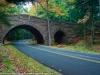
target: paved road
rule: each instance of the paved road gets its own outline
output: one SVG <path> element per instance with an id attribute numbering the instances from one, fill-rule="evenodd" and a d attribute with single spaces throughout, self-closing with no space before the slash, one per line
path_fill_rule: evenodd
<path id="1" fill-rule="evenodd" d="M 17 49 L 27 55 L 41 63 L 61 73 L 64 75 L 100 75 L 100 55 L 96 54 L 88 54 L 75 52 L 71 51 L 58 48 L 52 48 L 44 46 L 35 45 L 23 44 L 26 42 L 22 41 L 21 43 L 15 42 L 12 43 Z"/>

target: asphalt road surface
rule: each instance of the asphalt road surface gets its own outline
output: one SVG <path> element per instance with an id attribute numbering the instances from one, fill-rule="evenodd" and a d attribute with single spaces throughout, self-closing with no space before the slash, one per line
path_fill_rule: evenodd
<path id="1" fill-rule="evenodd" d="M 76 52 L 62 49 L 60 48 L 49 48 L 51 47 L 37 45 L 25 44 L 25 41 L 20 41 L 22 42 L 13 42 L 12 44 L 20 51 L 30 57 L 45 65 L 46 66 L 47 66 L 59 72 L 63 75 L 100 75 L 100 55 L 98 54 L 89 54 Z"/>

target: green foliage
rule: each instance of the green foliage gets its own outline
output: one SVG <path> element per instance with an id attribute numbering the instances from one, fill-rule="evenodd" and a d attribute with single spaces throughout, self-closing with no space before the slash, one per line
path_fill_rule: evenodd
<path id="1" fill-rule="evenodd" d="M 100 40 L 94 40 L 95 45 L 96 44 L 100 44 Z"/>
<path id="2" fill-rule="evenodd" d="M 54 0 L 50 0 L 48 5 L 48 9 L 47 9 L 49 14 L 49 18 L 54 20 L 58 20 L 62 22 L 66 22 L 68 20 L 69 14 L 69 8 L 67 8 L 68 4 L 67 1 L 65 4 L 65 0 L 58 0 L 60 1 Z M 39 17 L 46 18 L 47 15 L 44 9 L 40 6 L 39 5 L 38 11 Z M 47 7 L 45 6 L 44 6 L 45 8 Z"/>
<path id="3" fill-rule="evenodd" d="M 34 35 L 29 31 L 24 29 L 17 29 L 13 31 L 8 34 L 6 40 L 12 41 L 15 40 L 28 39 L 35 39 Z"/>
<path id="4" fill-rule="evenodd" d="M 0 44 L 0 56 L 2 57 L 2 61 L 0 63 L 0 72 L 1 74 L 5 73 L 9 73 L 6 75 L 10 75 L 11 73 L 15 73 L 14 69 L 14 65 L 13 67 L 12 63 L 8 58 L 8 56 L 4 46 L 1 46 L 1 42 Z"/>
<path id="5" fill-rule="evenodd" d="M 93 28 L 97 26 L 95 25 L 99 25 L 100 21 L 99 23 L 100 17 L 99 15 L 98 17 L 99 11 L 99 6 L 98 8 L 99 4 L 98 6 L 99 1 L 98 3 L 99 0 L 77 0 L 75 3 L 75 7 L 72 13 L 73 13 L 72 16 L 74 20 L 75 20 L 77 21 L 73 21 L 78 24 L 77 27 L 76 31 L 79 32 L 76 34 L 86 37 L 86 35 L 95 34 L 95 32 L 93 32 L 94 30 L 94 28 L 92 32 L 91 28 Z"/>
<path id="6" fill-rule="evenodd" d="M 11 25 L 6 17 L 8 16 L 5 14 L 5 11 L 0 10 L 0 22 L 3 23 L 5 24 L 3 25 L 11 26 Z"/>
<path id="7" fill-rule="evenodd" d="M 24 7 L 24 4 L 22 3 L 18 5 L 16 5 L 12 4 L 6 7 L 2 7 L 4 8 L 2 9 L 5 13 L 6 14 L 10 15 L 11 14 L 26 14 L 28 11 L 28 9 Z"/>
<path id="8" fill-rule="evenodd" d="M 11 14 L 24 14 L 28 12 L 28 9 L 26 8 L 24 8 L 23 4 L 18 4 L 20 5 L 10 6 L 8 7 L 9 11 L 8 13 Z"/>
<path id="9" fill-rule="evenodd" d="M 84 19 L 84 16 L 88 15 L 87 14 L 88 13 L 89 13 L 88 16 L 89 16 L 89 18 L 88 20 L 90 20 L 94 18 L 95 16 L 95 18 L 98 17 L 97 15 L 99 11 L 97 7 L 98 7 L 98 3 L 100 3 L 98 1 L 100 0 L 77 0 L 75 7 L 75 9 L 78 9 L 78 14 L 80 14 L 76 16 L 80 17 L 77 19 Z M 91 15 L 89 15 L 89 14 L 90 14 Z"/>
<path id="10" fill-rule="evenodd" d="M 5 12 L 5 7 L 7 7 L 8 3 L 4 0 L 0 0 L 0 23 L 4 23 L 2 24 L 9 26 L 11 25 L 6 17 L 7 17 L 6 13 Z"/>
<path id="11" fill-rule="evenodd" d="M 10 70 L 8 71 L 14 70 L 14 66 L 13 66 L 11 61 L 9 59 L 5 61 L 7 65 L 6 67 Z"/>

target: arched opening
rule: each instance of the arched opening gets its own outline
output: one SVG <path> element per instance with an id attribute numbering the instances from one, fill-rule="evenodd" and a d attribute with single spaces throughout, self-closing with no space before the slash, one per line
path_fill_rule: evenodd
<path id="1" fill-rule="evenodd" d="M 57 31 L 54 36 L 54 39 L 55 43 L 59 44 L 63 43 L 63 39 L 65 35 L 62 31 Z"/>
<path id="2" fill-rule="evenodd" d="M 37 41 L 37 44 L 44 44 L 44 40 L 42 34 L 35 28 L 31 26 L 27 25 L 21 25 L 17 26 L 11 29 L 5 36 L 3 40 L 3 44 L 6 38 L 7 38 L 8 34 L 14 31 L 15 30 L 20 29 L 24 29 L 32 33 Z M 17 36 L 19 36 L 18 34 Z M 27 36 L 27 35 L 26 34 L 26 36 Z"/>

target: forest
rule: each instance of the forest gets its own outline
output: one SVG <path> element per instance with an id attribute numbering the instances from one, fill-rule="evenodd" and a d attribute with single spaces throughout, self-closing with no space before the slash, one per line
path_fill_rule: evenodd
<path id="1" fill-rule="evenodd" d="M 72 23 L 75 24 L 77 37 L 75 38 L 73 42 L 77 42 L 78 40 L 83 39 L 86 41 L 88 41 L 88 39 L 91 45 L 91 47 L 96 43 L 100 43 L 100 20 L 99 22 L 100 18 L 100 0 L 0 0 L 0 22 L 2 22 L 6 25 L 10 26 L 10 25 L 6 17 L 7 15 L 14 14 L 27 14 L 31 16 L 35 16 L 41 18 L 49 19 L 50 20 L 54 20 L 60 22 Z M 25 36 L 24 34 L 31 34 L 28 36 L 32 38 L 33 38 L 32 34 L 30 32 L 23 29 L 19 29 L 14 31 L 10 34 L 9 34 L 8 38 L 11 37 L 13 41 L 14 40 L 16 39 L 18 40 L 24 38 Z M 24 32 L 26 32 L 22 35 L 20 33 Z M 18 35 L 20 34 L 20 36 L 15 36 Z M 27 36 L 26 38 L 28 38 Z M 11 35 L 13 36 L 10 36 Z M 17 38 L 14 38 L 15 37 Z"/>
<path id="2" fill-rule="evenodd" d="M 28 30 L 22 28 L 25 28 L 23 27 L 19 28 L 21 27 L 11 28 L 14 29 L 10 31 L 6 29 L 8 33 L 5 37 L 4 36 L 5 32 L 6 33 L 3 29 L 1 30 L 0 31 L 0 35 L 1 33 L 3 34 L 0 39 L 1 42 L 3 36 L 4 38 L 3 42 L 4 43 L 0 43 L 0 74 L 3 75 L 100 75 L 100 0 L 0 0 L 0 29 L 5 27 L 9 27 L 10 28 L 15 26 L 11 24 L 7 18 L 7 16 L 12 15 L 17 15 L 19 18 L 21 14 L 25 14 L 30 16 L 34 16 L 46 20 L 48 25 L 47 32 L 44 30 L 48 35 L 46 39 L 49 44 L 49 46 L 38 44 L 38 42 L 35 37 L 35 34 L 30 32 L 32 30 L 30 30 L 31 26 Z M 50 39 L 50 20 L 56 21 L 58 23 L 62 22 L 63 23 L 67 23 L 75 27 L 75 31 L 76 35 L 74 39 L 70 41 L 70 40 L 65 37 L 64 39 L 68 39 L 67 44 L 61 43 L 60 44 L 55 42 L 51 46 Z M 57 35 L 60 34 L 64 35 L 65 34 L 60 32 L 58 34 L 54 33 Z M 34 29 L 32 29 L 33 32 L 36 32 L 34 27 Z M 41 38 L 42 37 L 36 36 L 39 37 L 39 42 Z M 67 27 L 63 27 L 66 28 L 67 31 Z M 55 34 L 54 37 L 55 39 Z"/>

